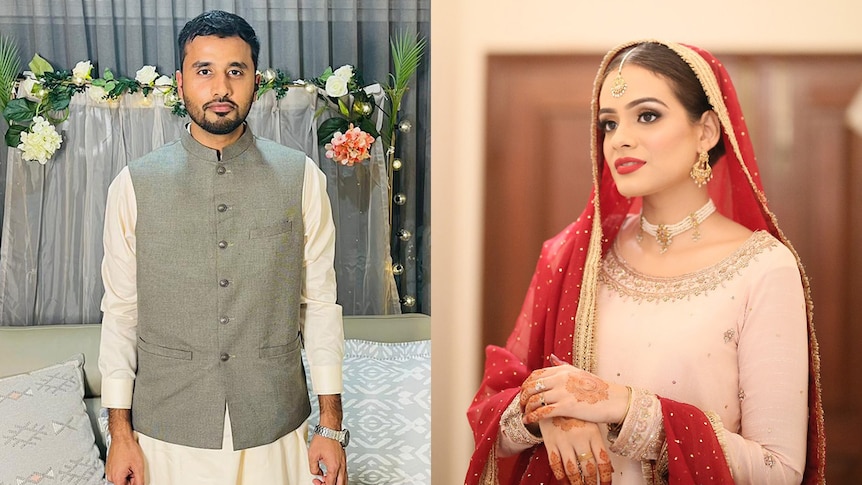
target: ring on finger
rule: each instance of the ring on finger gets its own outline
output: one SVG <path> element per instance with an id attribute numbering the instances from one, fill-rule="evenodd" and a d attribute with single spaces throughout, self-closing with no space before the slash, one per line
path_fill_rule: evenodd
<path id="1" fill-rule="evenodd" d="M 584 453 L 579 453 L 577 454 L 578 460 L 579 462 L 588 461 L 594 458 L 594 455 L 590 452 L 582 452 Z"/>
<path id="2" fill-rule="evenodd" d="M 540 406 L 545 406 L 546 404 L 546 403 L 545 399 L 544 394 L 540 394 Z"/>
<path id="3" fill-rule="evenodd" d="M 534 388 L 536 392 L 541 392 L 545 390 L 547 388 L 544 384 L 541 379 L 538 379 L 535 384 Z"/>

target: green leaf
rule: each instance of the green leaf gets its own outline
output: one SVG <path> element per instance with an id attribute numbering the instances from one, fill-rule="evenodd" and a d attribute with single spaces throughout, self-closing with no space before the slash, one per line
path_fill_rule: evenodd
<path id="1" fill-rule="evenodd" d="M 63 111 L 67 109 L 70 104 L 71 96 L 51 96 L 49 101 L 48 108 L 51 111 Z"/>
<path id="2" fill-rule="evenodd" d="M 106 68 L 104 72 L 103 78 L 107 81 L 111 81 L 114 80 L 114 76 L 112 72 L 109 68 Z"/>
<path id="3" fill-rule="evenodd" d="M 332 70 L 331 66 L 325 70 L 323 74 L 318 78 L 320 82 L 325 83 L 326 80 L 334 74 L 333 70 Z"/>
<path id="4" fill-rule="evenodd" d="M 423 56 L 426 44 L 426 40 L 417 36 L 404 33 L 394 38 L 390 43 L 394 69 L 394 83 L 392 87 L 397 91 L 404 91 L 418 68 Z"/>
<path id="5" fill-rule="evenodd" d="M 49 62 L 43 58 L 37 53 L 32 59 L 29 64 L 29 68 L 37 78 L 43 75 L 47 72 L 53 72 L 54 70 L 53 66 Z"/>
<path id="6" fill-rule="evenodd" d="M 29 123 L 36 115 L 37 104 L 24 98 L 20 98 L 9 101 L 3 112 L 4 119 L 21 123 Z"/>
<path id="7" fill-rule="evenodd" d="M 29 127 L 29 125 L 25 125 L 13 124 L 8 129 L 5 135 L 5 141 L 8 146 L 13 147 L 17 147 L 21 142 L 20 138 L 22 132 L 26 131 Z"/>
<path id="8" fill-rule="evenodd" d="M 359 126 L 362 130 L 377 139 L 380 135 L 377 130 L 375 123 L 371 119 L 367 118 L 361 118 L 358 120 Z"/>
<path id="9" fill-rule="evenodd" d="M 318 131 L 319 144 L 322 146 L 331 141 L 335 132 L 339 131 L 343 133 L 348 129 L 349 123 L 347 120 L 339 117 L 334 117 L 326 120 L 319 126 Z"/>
<path id="10" fill-rule="evenodd" d="M 343 116 L 348 117 L 350 116 L 350 112 L 347 106 L 340 97 L 338 100 L 339 111 Z"/>
<path id="11" fill-rule="evenodd" d="M 0 111 L 4 110 L 12 95 L 12 90 L 20 67 L 18 48 L 13 39 L 5 36 L 0 37 Z"/>

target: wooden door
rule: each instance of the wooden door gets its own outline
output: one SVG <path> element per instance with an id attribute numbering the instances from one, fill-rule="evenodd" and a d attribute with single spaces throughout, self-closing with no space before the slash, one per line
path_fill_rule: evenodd
<path id="1" fill-rule="evenodd" d="M 862 429 L 862 343 L 862 300 L 853 291 L 862 288 L 862 137 L 851 132 L 843 120 L 847 105 L 862 85 L 862 55 L 831 56 L 719 55 L 731 73 L 742 101 L 770 204 L 783 230 L 799 252 L 811 280 L 822 367 L 822 381 L 827 434 L 828 478 L 830 483 L 854 483 L 862 473 L 862 443 L 855 437 Z M 495 55 L 488 58 L 488 77 L 483 292 L 483 344 L 504 345 L 516 318 L 543 242 L 576 218 L 585 205 L 590 190 L 589 147 L 590 99 L 593 79 L 601 57 L 590 55 Z"/>

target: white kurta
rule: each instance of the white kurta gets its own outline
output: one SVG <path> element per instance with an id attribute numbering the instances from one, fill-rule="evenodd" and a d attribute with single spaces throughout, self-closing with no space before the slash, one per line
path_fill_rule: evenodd
<path id="1" fill-rule="evenodd" d="M 662 397 L 693 405 L 704 411 L 717 413 L 725 430 L 718 435 L 737 484 L 800 483 L 805 462 L 807 424 L 808 346 L 805 302 L 797 263 L 790 250 L 766 232 L 756 232 L 734 253 L 716 265 L 697 272 L 673 278 L 655 278 L 635 271 L 611 249 L 603 262 L 598 297 L 597 374 L 604 379 L 641 388 Z M 648 434 L 634 430 L 661 430 L 662 413 L 657 405 L 644 412 L 631 412 L 613 449 L 639 449 L 655 459 L 658 447 L 630 441 L 648 439 Z M 643 484 L 640 462 L 612 453 L 615 485 Z"/>
<path id="2" fill-rule="evenodd" d="M 135 227 L 137 216 L 136 198 L 128 168 L 124 168 L 113 181 L 108 193 L 104 238 L 105 254 L 102 270 L 105 292 L 102 303 L 103 325 L 99 366 L 102 376 L 102 405 L 109 408 L 130 409 L 136 369 L 136 342 L 137 308 Z M 330 206 L 325 187 L 325 177 L 311 159 L 306 158 L 303 185 L 302 212 L 305 235 L 300 325 L 309 366 L 314 394 L 341 394 L 342 388 L 343 330 L 340 306 L 336 304 L 336 284 L 333 266 L 335 235 Z M 139 435 L 151 485 L 171 483 L 168 478 L 172 473 L 205 485 L 250 483 L 305 484 L 310 483 L 306 445 L 306 425 L 271 444 L 234 452 L 231 442 L 230 421 L 225 419 L 223 450 L 205 450 L 168 443 Z"/>

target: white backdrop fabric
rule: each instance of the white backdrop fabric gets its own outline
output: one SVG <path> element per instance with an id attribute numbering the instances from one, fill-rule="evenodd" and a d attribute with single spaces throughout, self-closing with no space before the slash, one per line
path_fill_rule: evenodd
<path id="1" fill-rule="evenodd" d="M 65 323 L 92 323 L 101 321 L 100 303 L 103 292 L 100 269 L 103 254 L 102 235 L 107 189 L 112 179 L 127 163 L 178 137 L 189 119 L 175 116 L 164 105 L 161 95 L 127 95 L 111 104 L 90 99 L 86 94 L 76 94 L 72 101 L 69 118 L 57 127 L 63 136 L 63 146 L 46 165 L 23 161 L 19 149 L 9 148 L 0 257 L 0 325 L 31 325 Z M 302 88 L 293 88 L 279 101 L 271 90 L 254 103 L 247 121 L 255 134 L 306 152 L 326 174 L 336 227 L 336 272 L 338 283 L 338 299 L 346 314 L 383 314 L 400 312 L 399 298 L 391 268 L 389 237 L 387 173 L 381 143 L 375 143 L 371 159 L 353 167 L 345 167 L 325 158 L 317 143 L 316 96 Z M 367 88 L 382 102 L 379 85 Z"/>

